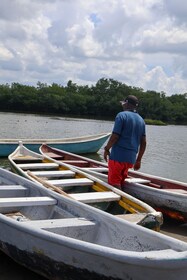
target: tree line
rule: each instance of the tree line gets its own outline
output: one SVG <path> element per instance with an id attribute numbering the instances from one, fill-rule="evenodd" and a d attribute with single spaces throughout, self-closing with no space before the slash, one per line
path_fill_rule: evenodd
<path id="1" fill-rule="evenodd" d="M 44 83 L 38 82 L 36 86 L 23 85 L 18 83 L 6 84 L 0 85 L 0 111 L 22 112 L 46 114 L 67 115 L 83 117 L 97 118 L 114 119 L 115 115 L 122 109 L 119 101 L 124 99 L 126 96 L 131 94 L 137 96 L 140 101 L 140 103 L 138 111 L 144 119 L 155 120 L 159 120 L 165 123 L 174 124 L 187 124 L 187 93 L 168 96 L 163 92 L 158 92 L 149 90 L 145 91 L 142 88 L 129 86 L 124 83 L 111 79 L 101 78 L 96 84 L 91 86 L 85 85 L 78 85 L 70 80 L 65 87 L 55 83 L 48 85 Z"/>

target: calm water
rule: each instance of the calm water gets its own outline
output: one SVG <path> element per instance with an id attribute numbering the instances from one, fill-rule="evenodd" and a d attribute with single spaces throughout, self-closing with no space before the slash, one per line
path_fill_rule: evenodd
<path id="1" fill-rule="evenodd" d="M 94 120 L 57 117 L 8 113 L 0 113 L 1 124 L 0 129 L 0 138 L 14 138 L 18 139 L 23 138 L 33 139 L 38 138 L 59 138 L 74 137 L 111 131 L 113 126 L 113 121 Z M 143 158 L 142 167 L 140 171 L 160 176 L 182 181 L 187 182 L 187 126 L 147 126 L 147 148 Z M 98 154 L 100 155 L 101 161 L 103 158 L 103 149 L 101 149 Z M 6 160 L 4 161 L 0 160 L 1 165 L 6 164 Z"/>
<path id="2" fill-rule="evenodd" d="M 65 118 L 61 117 L 43 116 L 26 114 L 0 113 L 1 124 L 0 129 L 0 139 L 14 138 L 18 139 L 23 138 L 29 138 L 33 139 L 38 138 L 61 138 L 74 137 L 111 131 L 113 126 L 113 121 L 106 121 L 83 119 Z M 187 182 L 187 126 L 147 126 L 147 148 L 143 159 L 142 166 L 140 171 L 168 178 Z M 4 255 L 0 253 L 0 280 L 43 280 L 44 278 L 29 271 L 16 264 Z M 180 239 L 187 241 L 187 227 L 176 225 L 174 223 L 167 222 L 163 229 L 165 233 Z M 5 168 L 9 167 L 7 159 L 0 159 L 0 166 Z M 103 147 L 101 149 L 96 156 L 95 154 L 96 159 L 103 160 Z"/>

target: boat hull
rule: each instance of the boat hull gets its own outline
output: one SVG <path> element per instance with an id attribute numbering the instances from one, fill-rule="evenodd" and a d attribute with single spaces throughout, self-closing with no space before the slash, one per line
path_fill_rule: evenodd
<path id="1" fill-rule="evenodd" d="M 124 192 L 125 192 L 147 203 L 157 210 L 162 212 L 166 216 L 179 221 L 185 223 L 187 222 L 187 185 L 186 183 L 168 179 L 156 176 L 135 171 L 129 170 L 127 179 L 124 188 Z M 63 160 L 70 159 L 74 160 L 72 164 L 79 166 L 80 169 L 106 182 L 108 181 L 108 167 L 106 163 L 97 161 L 77 155 L 68 153 L 62 150 L 58 150 L 43 144 L 40 148 L 40 152 L 44 155 L 51 157 L 59 156 L 63 156 Z M 81 166 L 80 161 L 84 161 L 83 160 L 88 162 L 88 166 L 86 167 Z M 137 183 L 141 181 L 145 183 Z"/>
<path id="2" fill-rule="evenodd" d="M 108 138 L 110 134 L 111 133 L 107 133 L 105 134 L 100 134 L 91 136 L 79 137 L 75 138 L 53 139 L 41 139 L 31 140 L 21 139 L 23 140 L 16 139 L 4 140 L 0 139 L 0 157 L 6 157 L 14 151 L 17 147 L 20 141 L 29 149 L 35 152 L 39 152 L 39 150 L 40 146 L 44 143 L 48 144 L 55 148 L 61 149 L 74 153 L 84 154 L 87 153 L 96 153 L 102 146 Z"/>
<path id="3" fill-rule="evenodd" d="M 79 279 L 84 280 L 90 279 L 103 280 L 143 280 L 147 279 L 158 280 L 163 280 L 167 279 L 174 280 L 182 280 L 186 279 L 187 271 L 187 243 L 175 239 L 127 222 L 89 206 L 60 195 L 50 190 L 44 188 L 40 185 L 0 168 L 0 249 L 6 254 L 20 264 L 51 280 L 75 280 Z"/>
<path id="4" fill-rule="evenodd" d="M 8 156 L 12 171 L 33 181 L 38 182 L 42 185 L 48 188 L 51 188 L 55 191 L 57 191 L 63 195 L 69 196 L 70 198 L 93 206 L 107 212 L 127 220 L 145 227 L 159 231 L 163 221 L 162 214 L 146 204 L 121 191 L 74 167 L 68 164 L 63 163 L 44 157 L 40 154 L 32 152 L 20 143 L 16 150 Z M 55 170 L 46 170 L 46 168 L 55 168 Z M 64 171 L 68 171 L 68 173 L 65 178 Z M 32 170 L 35 170 L 33 174 Z"/>
<path id="5" fill-rule="evenodd" d="M 167 279 L 174 280 L 184 280 L 187 274 L 187 267 L 185 267 L 187 260 L 185 253 L 184 255 L 184 259 L 176 260 L 170 261 L 166 259 L 152 260 L 138 258 L 133 258 L 130 252 L 125 255 L 119 261 L 106 252 L 101 253 L 93 251 L 93 252 L 80 247 L 76 243 L 75 247 L 69 242 L 58 240 L 54 237 L 54 238 L 43 235 L 38 237 L 36 233 L 30 233 L 20 229 L 14 229 L 10 226 L 3 224 L 3 229 L 0 234 L 0 247 L 3 252 L 20 264 L 41 275 L 52 280 L 75 280 L 79 279 L 84 280 L 90 279 L 97 280 L 127 280 L 131 279 L 136 280 L 143 280 L 147 279 L 158 280 L 158 279 L 163 280 Z M 11 235 L 14 234 L 14 243 L 11 236 L 10 240 L 3 241 L 3 236 Z M 168 250 L 168 254 L 172 254 L 172 250 Z"/>
<path id="6" fill-rule="evenodd" d="M 187 191 L 185 196 L 185 194 L 175 193 L 173 193 L 168 190 L 160 190 L 148 187 L 137 183 L 136 185 L 130 184 L 126 184 L 124 191 L 133 196 L 143 201 L 144 201 L 167 216 L 174 219 L 182 222 L 185 223 L 187 222 Z"/>

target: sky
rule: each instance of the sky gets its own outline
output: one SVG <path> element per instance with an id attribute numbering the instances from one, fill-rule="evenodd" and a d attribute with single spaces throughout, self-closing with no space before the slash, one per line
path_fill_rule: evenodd
<path id="1" fill-rule="evenodd" d="M 133 87 L 139 87 L 145 90 L 153 90 L 159 92 L 163 92 L 168 96 L 175 94 L 183 94 L 187 92 L 187 0 L 182 0 L 0 0 L 0 84 L 18 83 L 36 86 L 38 81 L 48 84 L 56 83 L 60 85 L 66 85 L 69 80 L 78 85 L 95 85 L 100 78 L 113 79 Z"/>

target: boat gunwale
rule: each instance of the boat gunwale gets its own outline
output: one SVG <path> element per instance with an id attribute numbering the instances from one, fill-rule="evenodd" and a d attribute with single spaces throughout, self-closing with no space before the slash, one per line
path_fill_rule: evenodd
<path id="1" fill-rule="evenodd" d="M 19 222 L 10 218 L 8 218 L 4 215 L 0 213 L 0 222 L 12 227 L 12 226 L 17 230 L 28 233 L 43 240 L 45 237 L 45 240 L 51 242 L 56 244 L 54 245 L 59 245 L 71 248 L 71 249 L 80 251 L 106 258 L 112 259 L 112 260 L 124 262 L 125 261 L 130 264 L 144 265 L 145 267 L 155 265 L 159 267 L 160 263 L 166 262 L 166 267 L 171 269 L 171 261 L 177 261 L 180 254 L 182 259 L 187 264 L 187 246 L 186 242 L 181 241 L 174 238 L 163 235 L 160 233 L 141 227 L 142 232 L 147 231 L 151 232 L 154 239 L 154 234 L 162 235 L 162 241 L 166 240 L 168 248 L 162 250 L 138 251 L 122 250 L 109 247 L 102 245 L 95 244 L 90 242 L 77 239 L 51 232 L 41 228 L 34 227 L 25 223 Z M 170 243 L 175 243 L 176 249 L 170 248 Z M 177 250 L 178 246 L 181 246 L 181 251 Z M 123 222 L 127 223 L 129 222 L 116 218 Z M 161 252 L 160 258 L 158 258 L 158 252 Z M 167 256 L 161 256 L 164 251 Z M 168 251 L 170 251 L 173 253 L 168 256 Z M 186 247 L 186 250 L 182 250 L 182 247 Z M 131 224 L 132 227 L 136 227 L 135 225 Z M 153 257 L 153 253 L 155 253 L 155 257 Z M 110 214 L 107 213 L 110 217 Z M 142 263 L 139 262 L 142 261 Z"/>
<path id="2" fill-rule="evenodd" d="M 112 133 L 100 133 L 102 134 L 92 135 L 80 136 L 78 137 L 53 139 L 51 138 L 47 139 L 30 139 L 28 140 L 27 138 L 23 139 L 0 139 L 0 145 L 5 144 L 19 144 L 19 141 L 21 141 L 25 144 L 39 144 L 48 142 L 46 143 L 50 144 L 58 144 L 81 143 L 86 142 L 99 140 L 109 136 Z"/>

